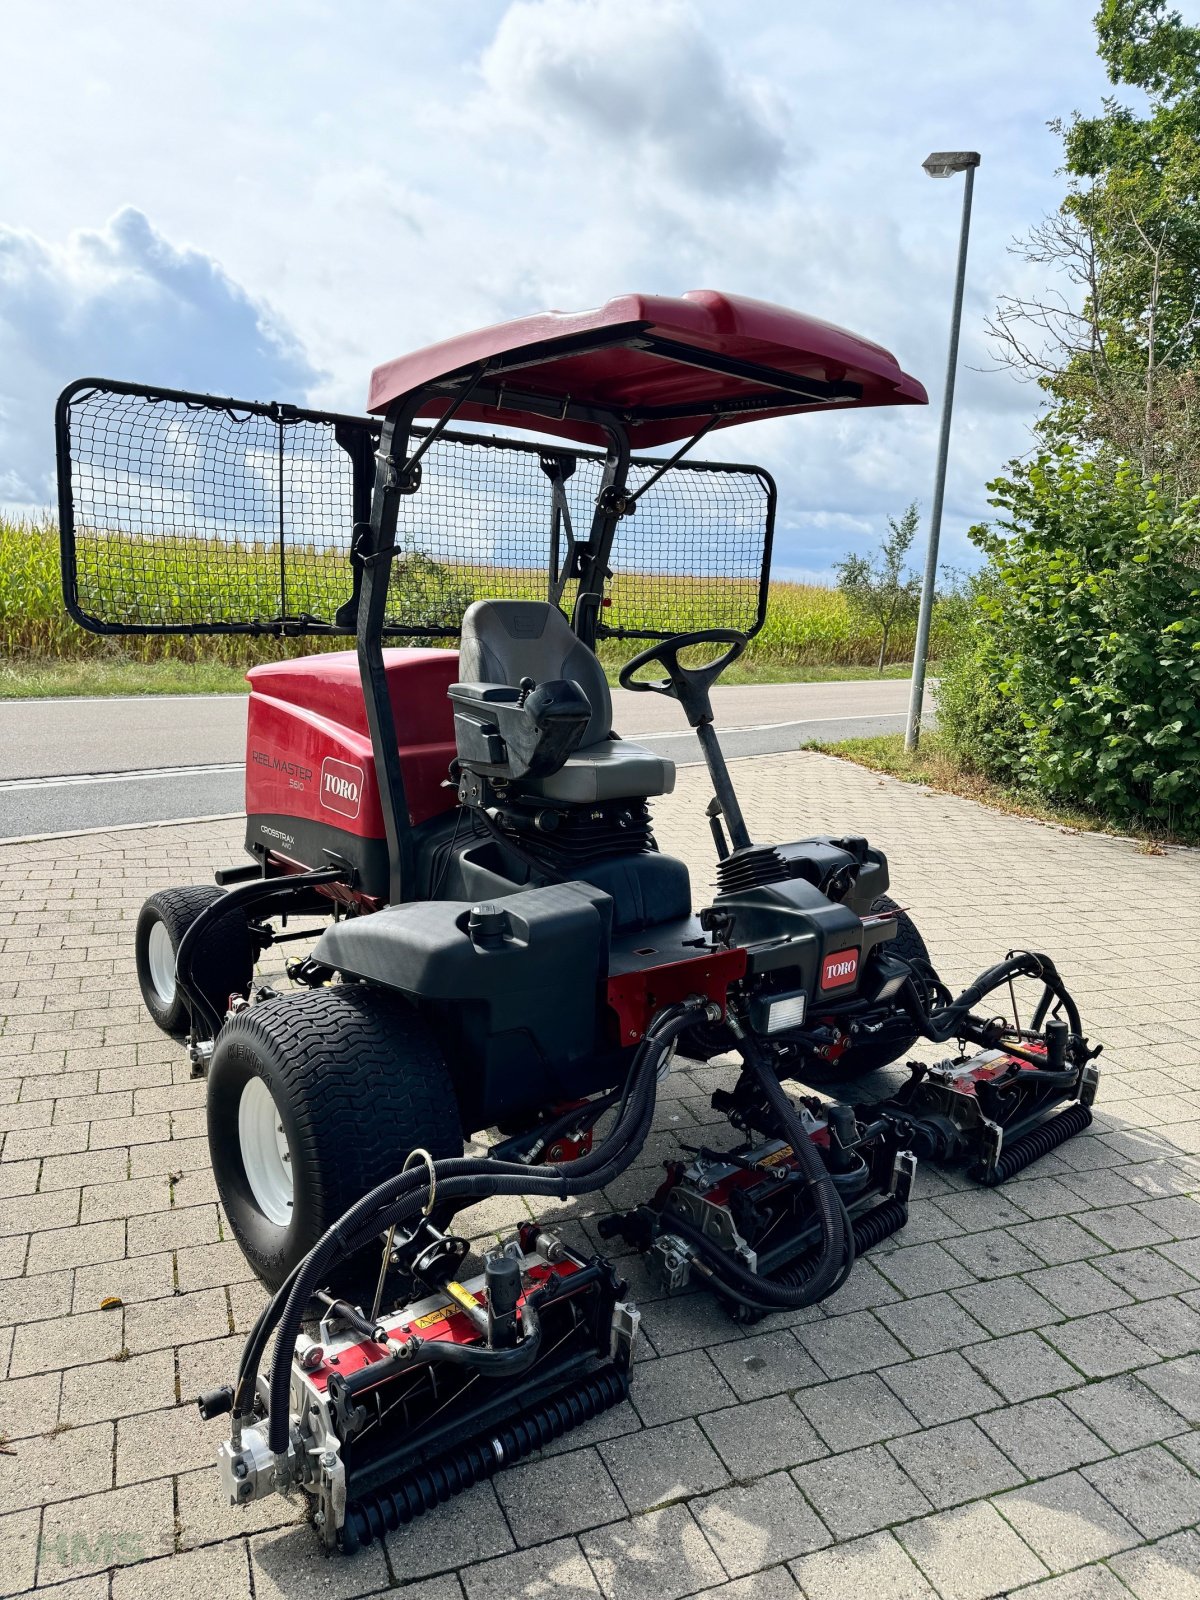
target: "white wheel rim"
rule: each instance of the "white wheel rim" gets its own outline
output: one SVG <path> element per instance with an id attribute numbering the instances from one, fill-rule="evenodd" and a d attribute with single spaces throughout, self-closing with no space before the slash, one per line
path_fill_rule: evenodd
<path id="1" fill-rule="evenodd" d="M 293 1189 L 290 1148 L 274 1098 L 261 1078 L 253 1077 L 245 1085 L 239 1101 L 238 1128 L 241 1157 L 252 1194 L 263 1214 L 275 1225 L 288 1226 L 292 1213 Z"/>
<path id="2" fill-rule="evenodd" d="M 176 991 L 176 953 L 166 926 L 163 922 L 155 920 L 150 928 L 147 949 L 147 959 L 152 986 L 159 1001 L 166 1007 L 174 1002 Z"/>

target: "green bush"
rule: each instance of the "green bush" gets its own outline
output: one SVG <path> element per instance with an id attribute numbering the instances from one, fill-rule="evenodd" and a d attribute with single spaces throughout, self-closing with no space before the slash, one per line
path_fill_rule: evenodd
<path id="1" fill-rule="evenodd" d="M 972 529 L 972 537 L 988 557 L 988 566 L 973 587 L 973 613 L 960 630 L 939 691 L 939 720 L 956 755 L 992 777 L 1035 785 L 1047 797 L 1090 807 L 1116 822 L 1156 823 L 1186 836 L 1200 836 L 1200 500 L 1177 506 L 1128 464 L 1085 460 L 1064 445 L 991 484 L 992 502 L 1003 514 L 996 525 Z"/>

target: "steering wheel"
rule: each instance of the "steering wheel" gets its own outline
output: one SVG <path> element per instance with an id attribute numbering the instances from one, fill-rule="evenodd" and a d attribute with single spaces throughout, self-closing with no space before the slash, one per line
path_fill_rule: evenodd
<path id="1" fill-rule="evenodd" d="M 618 676 L 619 686 L 630 691 L 660 693 L 680 702 L 692 727 L 714 720 L 708 691 L 727 666 L 741 656 L 750 641 L 745 634 L 733 629 L 708 629 L 677 635 L 654 643 L 623 665 Z M 679 660 L 680 651 L 701 644 L 726 644 L 730 647 L 717 658 L 699 667 L 686 667 Z M 651 663 L 658 663 L 666 669 L 667 676 L 662 679 L 636 679 L 633 675 Z"/>

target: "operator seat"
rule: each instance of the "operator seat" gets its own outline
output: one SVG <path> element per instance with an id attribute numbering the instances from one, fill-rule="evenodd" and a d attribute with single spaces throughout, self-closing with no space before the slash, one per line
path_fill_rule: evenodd
<path id="1" fill-rule="evenodd" d="M 522 791 L 572 805 L 669 794 L 676 783 L 674 763 L 637 744 L 619 739 L 612 731 L 612 701 L 604 670 L 593 652 L 577 638 L 560 609 L 546 602 L 490 599 L 473 602 L 464 615 L 461 630 L 459 673 L 463 683 L 491 683 L 518 687 L 524 678 L 539 683 L 563 679 L 578 685 L 592 709 L 580 745 L 557 771 L 546 777 L 521 779 Z"/>

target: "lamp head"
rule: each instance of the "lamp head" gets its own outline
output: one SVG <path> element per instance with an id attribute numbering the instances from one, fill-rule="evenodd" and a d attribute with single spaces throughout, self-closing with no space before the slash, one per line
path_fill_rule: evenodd
<path id="1" fill-rule="evenodd" d="M 979 165 L 981 158 L 979 152 L 969 151 L 938 151 L 930 154 L 922 164 L 926 173 L 932 178 L 947 178 L 957 173 Z"/>

